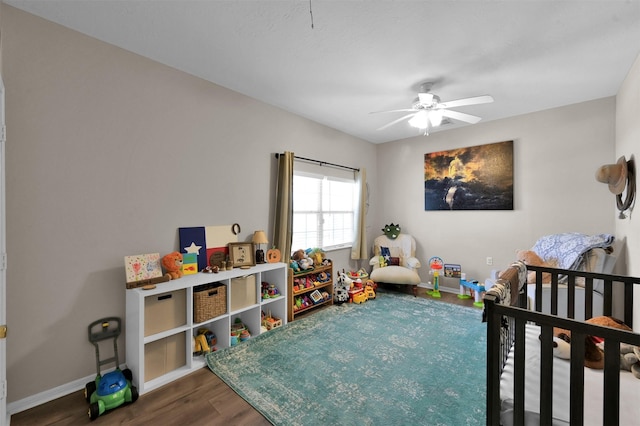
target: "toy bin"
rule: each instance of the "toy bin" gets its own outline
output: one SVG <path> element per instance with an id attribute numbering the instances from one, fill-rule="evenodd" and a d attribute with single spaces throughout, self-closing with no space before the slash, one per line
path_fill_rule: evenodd
<path id="1" fill-rule="evenodd" d="M 185 289 L 168 292 L 145 298 L 145 316 L 144 335 L 148 336 L 185 325 L 187 320 L 186 315 L 186 290 Z"/>
<path id="2" fill-rule="evenodd" d="M 193 300 L 193 317 L 194 323 L 200 323 L 216 317 L 225 314 L 227 309 L 226 285 L 219 283 L 212 283 L 194 287 Z"/>
<path id="3" fill-rule="evenodd" d="M 186 343 L 186 334 L 183 332 L 168 337 L 145 344 L 144 349 L 144 355 L 145 361 L 144 366 L 144 381 L 146 382 L 168 373 L 186 365 L 186 355 L 185 351 Z"/>
<path id="4" fill-rule="evenodd" d="M 230 290 L 231 294 L 230 309 L 233 311 L 253 305 L 257 303 L 257 294 L 256 279 L 255 275 L 248 275 L 243 277 L 233 278 L 230 281 Z"/>

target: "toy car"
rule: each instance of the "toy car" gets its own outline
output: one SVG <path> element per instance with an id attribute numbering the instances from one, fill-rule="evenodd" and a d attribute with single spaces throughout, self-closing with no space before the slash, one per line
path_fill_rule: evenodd
<path id="1" fill-rule="evenodd" d="M 132 373 L 129 369 L 119 370 L 119 364 L 117 346 L 117 340 L 121 331 L 121 319 L 116 317 L 109 317 L 95 321 L 88 326 L 89 340 L 95 347 L 97 374 L 95 380 L 87 383 L 85 387 L 85 398 L 90 404 L 88 415 L 92 421 L 107 411 L 118 407 L 126 403 L 131 403 L 136 401 L 139 395 L 136 387 L 131 384 Z M 114 356 L 110 358 L 102 360 L 100 358 L 98 342 L 113 338 Z M 115 363 L 116 369 L 101 376 L 101 366 L 113 362 Z M 98 325 L 102 328 L 99 332 L 93 332 Z"/>
<path id="2" fill-rule="evenodd" d="M 376 297 L 375 291 L 374 290 L 372 286 L 368 285 L 366 285 L 364 291 L 368 299 L 375 299 Z"/>
<path id="3" fill-rule="evenodd" d="M 368 298 L 364 291 L 360 291 L 360 292 L 354 294 L 353 297 L 353 303 L 354 303 L 360 304 L 365 302 L 369 299 Z"/>

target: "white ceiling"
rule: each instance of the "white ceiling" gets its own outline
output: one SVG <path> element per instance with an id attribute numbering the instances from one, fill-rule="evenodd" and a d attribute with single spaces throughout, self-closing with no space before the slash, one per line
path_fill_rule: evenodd
<path id="1" fill-rule="evenodd" d="M 477 115 L 488 121 L 614 95 L 640 51 L 640 0 L 531 0 L 405 1 L 377 0 L 233 0 L 4 0 L 8 4 L 86 34 L 373 143 L 379 143 L 416 136 L 419 131 L 402 122 L 381 131 L 375 130 L 404 113 L 374 114 L 368 112 L 410 107 L 422 82 L 434 82 L 433 92 L 444 101 L 486 94 L 494 96 L 495 103 L 459 108 L 455 110 Z M 468 124 L 454 123 L 441 127 L 443 131 Z"/>

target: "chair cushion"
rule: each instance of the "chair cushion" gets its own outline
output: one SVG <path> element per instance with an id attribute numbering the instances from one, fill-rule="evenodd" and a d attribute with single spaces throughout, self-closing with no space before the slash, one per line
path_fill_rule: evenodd
<path id="1" fill-rule="evenodd" d="M 375 282 L 399 284 L 416 285 L 421 282 L 418 273 L 412 270 L 401 266 L 386 266 L 388 267 L 374 269 L 370 275 L 370 279 Z"/>
<path id="2" fill-rule="evenodd" d="M 406 266 L 406 260 L 415 255 L 415 240 L 409 235 L 405 234 L 401 234 L 394 240 L 390 239 L 384 235 L 377 237 L 374 241 L 374 256 L 385 255 L 381 252 L 388 252 L 390 257 L 399 258 L 399 266 Z"/>

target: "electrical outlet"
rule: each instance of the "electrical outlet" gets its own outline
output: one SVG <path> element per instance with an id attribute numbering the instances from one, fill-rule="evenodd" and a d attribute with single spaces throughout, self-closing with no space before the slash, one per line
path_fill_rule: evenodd
<path id="1" fill-rule="evenodd" d="M 493 265 L 493 258 L 491 257 L 487 257 L 486 260 L 486 264 L 489 265 Z"/>

